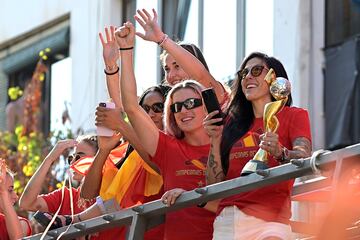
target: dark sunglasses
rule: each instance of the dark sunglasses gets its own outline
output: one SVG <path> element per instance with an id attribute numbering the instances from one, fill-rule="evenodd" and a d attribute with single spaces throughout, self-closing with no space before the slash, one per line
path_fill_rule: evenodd
<path id="1" fill-rule="evenodd" d="M 260 76 L 264 68 L 267 69 L 265 66 L 261 65 L 256 65 L 250 68 L 245 68 L 237 72 L 239 79 L 243 79 L 248 75 L 249 71 L 253 77 L 257 77 Z"/>
<path id="2" fill-rule="evenodd" d="M 74 162 L 80 159 L 82 156 L 78 154 L 71 154 L 73 155 L 69 155 L 67 158 L 68 164 L 72 164 L 71 163 L 73 160 Z"/>
<path id="3" fill-rule="evenodd" d="M 182 106 L 183 106 L 188 110 L 196 108 L 202 105 L 202 101 L 201 99 L 193 98 L 189 98 L 182 102 L 177 102 L 171 105 L 170 108 L 173 113 L 176 113 L 181 112 Z"/>
<path id="4" fill-rule="evenodd" d="M 148 105 L 142 105 L 142 108 L 147 112 L 145 113 L 149 113 L 150 111 L 150 109 L 154 111 L 152 112 L 158 113 L 162 113 L 164 108 L 164 104 L 160 102 L 157 102 L 150 106 Z"/>

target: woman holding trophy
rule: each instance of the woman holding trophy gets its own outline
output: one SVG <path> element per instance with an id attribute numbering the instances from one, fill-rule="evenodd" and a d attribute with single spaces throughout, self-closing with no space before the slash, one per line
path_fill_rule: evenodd
<path id="1" fill-rule="evenodd" d="M 232 99 L 225 116 L 224 126 L 218 126 L 214 124 L 222 119 L 213 118 L 217 111 L 210 113 L 204 120 L 204 126 L 211 139 L 211 146 L 206 173 L 207 185 L 235 178 L 284 163 L 288 163 L 292 159 L 309 157 L 311 153 L 311 136 L 309 118 L 306 110 L 291 106 L 292 100 L 290 92 L 290 86 L 285 69 L 278 59 L 256 52 L 249 55 L 243 62 L 237 75 L 232 92 Z M 289 225 L 289 219 L 291 215 L 291 205 L 290 196 L 294 180 L 289 180 L 222 199 L 219 205 L 216 218 L 214 222 L 214 232 L 213 239 L 291 239 L 291 229 Z"/>

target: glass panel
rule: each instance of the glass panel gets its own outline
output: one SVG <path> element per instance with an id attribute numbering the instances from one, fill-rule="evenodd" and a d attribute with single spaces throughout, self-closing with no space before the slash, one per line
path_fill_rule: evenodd
<path id="1" fill-rule="evenodd" d="M 137 86 L 138 94 L 139 95 L 146 89 L 157 84 L 157 76 L 156 78 L 157 70 L 157 61 L 159 61 L 159 57 L 157 55 L 157 45 L 152 42 L 145 41 L 138 37 L 136 37 L 135 60 L 135 74 L 137 82 Z M 137 9 L 141 9 L 143 8 L 149 11 L 153 8 L 157 11 L 158 1 L 141 0 L 137 0 Z M 136 22 L 136 30 L 142 32 L 143 32 L 142 27 Z"/>
<path id="2" fill-rule="evenodd" d="M 57 130 L 57 131 L 61 130 L 63 131 L 70 128 L 70 122 L 66 121 L 63 125 L 62 120 L 62 116 L 66 109 L 70 107 L 71 100 L 72 84 L 71 85 L 72 58 L 68 57 L 51 65 L 51 103 L 50 110 L 51 108 L 50 122 L 51 120 L 50 127 L 51 131 Z"/>
<path id="3" fill-rule="evenodd" d="M 273 55 L 273 26 L 274 22 L 273 13 L 274 9 L 273 4 L 273 0 L 246 0 L 246 19 L 245 52 L 245 56 L 249 55 L 251 52 L 258 51 L 263 52 L 269 55 Z"/>
<path id="4" fill-rule="evenodd" d="M 219 0 L 205 0 L 204 5 L 204 54 L 212 74 L 217 80 L 224 81 L 236 71 L 236 0 L 227 0 L 225 4 L 219 4 Z"/>
<path id="5" fill-rule="evenodd" d="M 184 38 L 184 42 L 190 43 L 198 45 L 198 34 L 199 36 L 198 29 L 198 10 L 199 4 L 197 0 L 195 1 L 191 1 L 191 5 L 190 6 L 188 19 L 185 32 Z"/>

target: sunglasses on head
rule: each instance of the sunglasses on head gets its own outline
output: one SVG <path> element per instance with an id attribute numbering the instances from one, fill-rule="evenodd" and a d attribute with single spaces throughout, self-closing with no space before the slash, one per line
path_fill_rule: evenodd
<path id="1" fill-rule="evenodd" d="M 181 110 L 183 106 L 188 110 L 193 109 L 202 105 L 202 100 L 197 98 L 189 98 L 182 102 L 177 102 L 171 105 L 170 108 L 173 113 L 177 113 L 182 111 Z"/>
<path id="2" fill-rule="evenodd" d="M 150 109 L 154 111 L 152 112 L 158 113 L 162 113 L 164 108 L 164 104 L 160 102 L 158 102 L 151 105 L 152 106 L 146 105 L 147 104 L 142 105 L 142 108 L 147 112 L 145 113 L 149 113 L 150 111 Z"/>
<path id="3" fill-rule="evenodd" d="M 257 77 L 260 76 L 264 68 L 267 69 L 269 69 L 262 65 L 256 65 L 250 68 L 245 68 L 237 72 L 238 76 L 241 80 L 245 78 L 248 74 L 250 72 L 253 77 Z"/>

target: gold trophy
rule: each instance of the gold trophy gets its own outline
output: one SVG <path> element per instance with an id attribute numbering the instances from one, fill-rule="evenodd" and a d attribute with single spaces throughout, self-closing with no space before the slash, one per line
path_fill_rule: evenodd
<path id="1" fill-rule="evenodd" d="M 267 74 L 264 79 L 268 84 L 270 89 L 270 93 L 276 100 L 265 105 L 263 117 L 264 125 L 264 130 L 267 132 L 276 132 L 279 126 L 279 121 L 275 115 L 282 110 L 288 100 L 288 96 L 291 91 L 291 86 L 290 81 L 286 79 L 281 77 L 276 78 L 275 71 L 271 68 Z M 268 168 L 267 161 L 268 163 L 268 152 L 260 148 L 255 155 L 253 159 L 249 160 L 241 172 L 241 176 L 245 176 L 254 173 L 258 170 L 263 170 Z"/>

